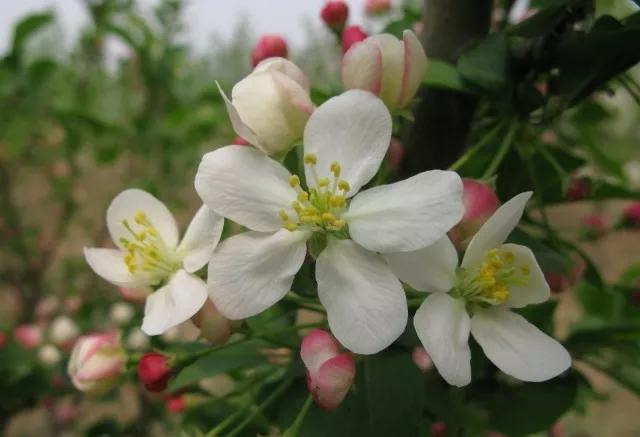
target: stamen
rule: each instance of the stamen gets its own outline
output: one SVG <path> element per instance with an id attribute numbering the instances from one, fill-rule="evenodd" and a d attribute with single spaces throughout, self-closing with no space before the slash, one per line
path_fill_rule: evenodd
<path id="1" fill-rule="evenodd" d="M 348 182 L 344 180 L 340 180 L 338 183 L 338 188 L 343 191 L 345 192 L 349 192 L 351 188 Z"/>
<path id="2" fill-rule="evenodd" d="M 304 160 L 304 164 L 315 165 L 317 164 L 317 158 L 316 154 L 311 153 L 309 154 L 304 155 L 303 162 Z"/>
<path id="3" fill-rule="evenodd" d="M 300 185 L 300 180 L 299 176 L 295 175 L 291 175 L 289 179 L 289 183 L 292 188 L 294 188 Z"/>
<path id="4" fill-rule="evenodd" d="M 334 161 L 331 165 L 330 168 L 331 171 L 337 179 L 340 175 L 341 171 L 341 167 L 339 163 Z"/>

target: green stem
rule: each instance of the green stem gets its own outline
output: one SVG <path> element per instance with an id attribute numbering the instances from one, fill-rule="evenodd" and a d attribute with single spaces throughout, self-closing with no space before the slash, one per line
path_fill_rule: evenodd
<path id="1" fill-rule="evenodd" d="M 513 121 L 509 127 L 506 135 L 497 152 L 494 157 L 489 166 L 484 173 L 481 179 L 488 179 L 495 173 L 502 162 L 514 141 L 514 138 L 518 128 L 518 124 Z"/>
<path id="2" fill-rule="evenodd" d="M 472 157 L 479 151 L 487 145 L 496 135 L 502 127 L 504 123 L 498 123 L 488 132 L 474 145 L 470 148 L 455 162 L 448 169 L 454 171 L 461 167 Z"/>
<path id="3" fill-rule="evenodd" d="M 298 306 L 298 307 L 321 313 L 326 313 L 323 307 L 316 301 L 311 299 L 307 299 L 294 294 L 295 293 L 288 293 L 283 300 L 286 302 L 288 302 Z"/>
<path id="4" fill-rule="evenodd" d="M 293 381 L 291 378 L 288 378 L 283 381 L 257 408 L 252 411 L 250 415 L 233 429 L 226 437 L 235 437 L 260 414 L 285 391 L 289 388 Z"/>
<path id="5" fill-rule="evenodd" d="M 298 434 L 304 420 L 313 403 L 313 399 L 311 395 L 308 395 L 302 408 L 298 414 L 294 422 L 284 434 L 285 437 L 297 437 Z"/>

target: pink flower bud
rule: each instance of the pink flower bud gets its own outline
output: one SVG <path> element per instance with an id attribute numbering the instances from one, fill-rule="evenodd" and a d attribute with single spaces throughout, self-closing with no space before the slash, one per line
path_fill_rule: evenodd
<path id="1" fill-rule="evenodd" d="M 225 344 L 231 335 L 232 329 L 230 321 L 223 316 L 217 309 L 211 300 L 207 300 L 203 306 L 191 319 L 194 325 L 199 328 L 202 336 L 210 343 L 214 345 L 221 345 Z"/>
<path id="2" fill-rule="evenodd" d="M 166 389 L 169 380 L 172 376 L 172 370 L 169 363 L 169 357 L 159 353 L 147 353 L 142 356 L 139 362 L 138 369 L 138 377 L 148 391 L 155 392 L 160 392 Z"/>
<path id="3" fill-rule="evenodd" d="M 346 27 L 342 35 L 342 51 L 344 55 L 350 50 L 351 46 L 358 42 L 365 40 L 368 36 L 360 26 L 356 25 Z"/>
<path id="4" fill-rule="evenodd" d="M 623 215 L 623 219 L 625 223 L 630 226 L 640 228 L 640 202 L 637 201 L 632 203 L 624 210 Z"/>
<path id="5" fill-rule="evenodd" d="M 431 426 L 431 437 L 446 437 L 447 431 L 447 425 L 443 422 L 434 422 Z"/>
<path id="6" fill-rule="evenodd" d="M 395 171 L 399 169 L 404 159 L 406 154 L 406 150 L 402 144 L 399 140 L 395 138 L 391 138 L 389 148 L 387 154 L 387 164 L 390 169 Z"/>
<path id="7" fill-rule="evenodd" d="M 382 14 L 388 12 L 391 8 L 391 0 L 366 0 L 364 6 L 366 15 L 375 15 Z"/>
<path id="8" fill-rule="evenodd" d="M 126 357 L 117 332 L 98 333 L 82 336 L 76 342 L 71 355 L 68 367 L 68 372 L 73 384 L 78 390 L 95 394 L 103 393 L 115 386 L 118 380 L 125 370 Z"/>
<path id="9" fill-rule="evenodd" d="M 606 218 L 602 213 L 594 213 L 588 214 L 582 217 L 581 221 L 583 228 L 584 233 L 587 238 L 598 238 L 602 236 L 606 233 L 608 226 Z"/>
<path id="10" fill-rule="evenodd" d="M 186 402 L 184 394 L 176 394 L 167 398 L 165 402 L 166 407 L 169 413 L 174 414 L 178 414 L 183 412 L 186 408 Z"/>
<path id="11" fill-rule="evenodd" d="M 414 32 L 410 30 L 404 30 L 402 41 L 389 34 L 374 35 L 364 40 L 351 45 L 343 57 L 341 69 L 342 81 L 345 89 L 360 89 L 368 91 L 378 96 L 388 107 L 392 111 L 404 108 L 411 103 L 423 80 L 427 67 L 427 59 L 422 46 Z"/>
<path id="12" fill-rule="evenodd" d="M 39 301 L 36 305 L 35 310 L 35 314 L 38 319 L 42 319 L 47 320 L 51 318 L 56 312 L 59 306 L 59 299 L 55 296 L 47 296 Z"/>
<path id="13" fill-rule="evenodd" d="M 461 220 L 450 232 L 450 237 L 459 249 L 465 248 L 471 238 L 498 208 L 500 204 L 499 200 L 493 189 L 487 184 L 471 179 L 463 179 L 463 201 L 465 209 L 465 214 Z"/>
<path id="14" fill-rule="evenodd" d="M 249 145 L 249 142 L 248 142 L 243 138 L 240 136 L 236 136 L 232 144 L 237 145 Z"/>
<path id="15" fill-rule="evenodd" d="M 15 328 L 14 333 L 15 340 L 26 349 L 32 349 L 38 346 L 42 341 L 43 334 L 41 328 L 35 325 L 25 325 L 20 325 Z"/>
<path id="16" fill-rule="evenodd" d="M 79 407 L 70 400 L 63 400 L 56 402 L 53 406 L 53 414 L 56 422 L 62 424 L 69 424 L 73 422 L 77 417 L 79 413 Z"/>
<path id="17" fill-rule="evenodd" d="M 590 189 L 587 179 L 576 177 L 572 177 L 567 186 L 566 193 L 566 198 L 571 201 L 577 201 L 583 199 L 589 195 Z"/>
<path id="18" fill-rule="evenodd" d="M 317 405 L 324 410 L 332 410 L 338 407 L 349 391 L 355 377 L 355 363 L 352 355 L 348 353 L 340 354 L 340 346 L 336 339 L 326 331 L 315 329 L 305 336 L 302 341 L 300 354 L 307 370 L 307 385 Z"/>
<path id="19" fill-rule="evenodd" d="M 288 54 L 288 47 L 286 41 L 281 37 L 277 35 L 266 34 L 259 39 L 251 53 L 252 63 L 254 67 L 259 63 L 265 59 L 273 57 L 278 57 L 287 58 Z"/>
<path id="20" fill-rule="evenodd" d="M 46 366 L 52 366 L 56 365 L 61 361 L 62 357 L 60 350 L 53 345 L 48 344 L 41 347 L 38 352 L 38 358 L 41 363 Z"/>
<path id="21" fill-rule="evenodd" d="M 63 304 L 65 312 L 70 315 L 76 314 L 82 306 L 82 299 L 78 296 L 71 296 L 64 300 Z"/>
<path id="22" fill-rule="evenodd" d="M 415 365 L 424 373 L 431 369 L 433 367 L 433 363 L 430 357 L 425 348 L 421 347 L 415 347 L 412 352 L 412 359 Z"/>
<path id="23" fill-rule="evenodd" d="M 343 30 L 348 17 L 349 10 L 347 4 L 341 0 L 329 0 L 321 10 L 321 17 L 322 19 L 328 27 L 336 32 L 340 32 Z"/>
<path id="24" fill-rule="evenodd" d="M 557 294 L 565 291 L 572 287 L 580 281 L 586 267 L 585 261 L 581 258 L 577 258 L 570 266 L 564 270 L 544 272 L 545 278 L 552 292 Z"/>

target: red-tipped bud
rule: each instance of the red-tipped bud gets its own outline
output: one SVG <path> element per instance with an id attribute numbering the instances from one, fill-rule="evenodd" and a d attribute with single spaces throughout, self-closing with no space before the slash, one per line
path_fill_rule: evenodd
<path id="1" fill-rule="evenodd" d="M 259 39 L 251 53 L 252 63 L 254 67 L 263 60 L 273 57 L 278 57 L 287 58 L 288 54 L 288 47 L 286 41 L 281 37 L 277 35 L 266 34 Z"/>
<path id="2" fill-rule="evenodd" d="M 234 146 L 235 145 L 239 145 L 246 146 L 250 143 L 243 138 L 237 135 L 233 141 Z"/>
<path id="3" fill-rule="evenodd" d="M 473 236 L 480 228 L 498 208 L 500 204 L 499 200 L 493 189 L 487 184 L 475 180 L 467 179 L 463 179 L 463 202 L 465 209 L 465 214 L 459 223 L 451 230 L 449 235 L 456 246 L 461 249 L 465 247 Z"/>
<path id="4" fill-rule="evenodd" d="M 165 404 L 167 409 L 169 413 L 174 414 L 178 414 L 183 412 L 186 408 L 186 402 L 184 394 L 175 394 L 166 399 Z"/>
<path id="5" fill-rule="evenodd" d="M 640 202 L 638 201 L 632 203 L 624 210 L 623 215 L 623 220 L 626 225 L 633 227 L 640 228 Z"/>
<path id="6" fill-rule="evenodd" d="M 172 370 L 169 364 L 169 357 L 159 353 L 147 353 L 140 359 L 138 367 L 138 377 L 148 391 L 155 392 L 160 392 L 166 389 L 168 382 L 172 375 Z"/>
<path id="7" fill-rule="evenodd" d="M 387 164 L 390 169 L 395 171 L 399 169 L 404 159 L 406 154 L 406 150 L 400 141 L 395 138 L 391 138 L 389 148 L 387 154 Z"/>
<path id="8" fill-rule="evenodd" d="M 343 54 L 347 52 L 351 47 L 355 43 L 365 40 L 368 36 L 360 26 L 356 25 L 352 25 L 345 28 L 342 37 L 342 50 Z"/>
<path id="9" fill-rule="evenodd" d="M 590 187 L 587 179 L 577 177 L 573 177 L 569 182 L 567 186 L 566 193 L 566 198 L 571 201 L 576 201 L 581 200 L 588 196 L 590 191 Z"/>
<path id="10" fill-rule="evenodd" d="M 434 422 L 431 426 L 431 437 L 446 437 L 447 431 L 447 425 L 443 422 Z"/>
<path id="11" fill-rule="evenodd" d="M 42 338 L 43 334 L 41 328 L 35 325 L 21 325 L 15 328 L 14 333 L 15 340 L 25 348 L 28 349 L 32 349 L 38 346 L 42 342 Z"/>
<path id="12" fill-rule="evenodd" d="M 391 8 L 391 0 L 366 0 L 364 8 L 367 15 L 375 15 L 382 14 L 388 12 Z"/>
<path id="13" fill-rule="evenodd" d="M 415 347 L 412 352 L 412 359 L 415 365 L 424 373 L 430 370 L 433 366 L 432 360 L 426 350 L 422 347 Z"/>
<path id="14" fill-rule="evenodd" d="M 300 354 L 307 370 L 307 385 L 317 405 L 324 410 L 332 410 L 338 407 L 347 395 L 355 377 L 355 363 L 352 355 L 348 353 L 340 354 L 340 345 L 332 335 L 325 331 L 317 329 L 307 334 L 302 341 Z"/>
<path id="15" fill-rule="evenodd" d="M 348 17 L 349 10 L 347 4 L 341 0 L 329 0 L 321 10 L 321 17 L 325 24 L 331 29 L 336 32 L 340 32 L 343 30 Z"/>

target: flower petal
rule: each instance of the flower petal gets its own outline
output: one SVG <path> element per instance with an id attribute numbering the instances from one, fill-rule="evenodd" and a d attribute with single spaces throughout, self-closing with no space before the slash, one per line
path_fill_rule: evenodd
<path id="1" fill-rule="evenodd" d="M 424 49 L 414 32 L 406 29 L 403 33 L 404 55 L 404 69 L 402 79 L 402 86 L 398 106 L 402 107 L 406 106 L 415 94 L 423 80 L 427 69 L 427 58 L 425 54 Z"/>
<path id="2" fill-rule="evenodd" d="M 380 94 L 380 98 L 386 102 L 391 108 L 395 108 L 402 93 L 402 81 L 404 69 L 404 49 L 403 42 L 391 34 L 377 34 L 366 40 L 378 46 L 382 54 L 383 65 L 382 66 L 382 86 Z"/>
<path id="3" fill-rule="evenodd" d="M 293 80 L 308 93 L 310 90 L 310 83 L 308 78 L 304 72 L 294 63 L 285 58 L 279 57 L 271 57 L 262 61 L 254 68 L 253 72 L 270 71 L 276 71 L 285 75 Z"/>
<path id="4" fill-rule="evenodd" d="M 282 227 L 282 220 L 278 212 L 283 209 L 293 214 L 290 203 L 296 199 L 296 192 L 289 184 L 290 173 L 282 166 L 259 151 L 243 146 L 232 145 L 221 148 L 206 154 L 201 161 L 195 180 L 195 188 L 205 204 L 215 212 L 253 230 L 264 232 L 276 231 Z"/>
<path id="5" fill-rule="evenodd" d="M 382 254 L 393 272 L 402 281 L 419 291 L 436 292 L 448 292 L 454 285 L 458 260 L 457 251 L 446 235 L 433 244 L 417 251 L 388 253 Z"/>
<path id="6" fill-rule="evenodd" d="M 332 410 L 338 407 L 349 391 L 355 377 L 356 368 L 353 355 L 346 353 L 334 357 L 324 362 L 318 371 L 316 376 L 312 379 L 314 399 L 319 407 L 325 410 Z"/>
<path id="7" fill-rule="evenodd" d="M 224 227 L 224 218 L 214 213 L 207 205 L 202 205 L 192 220 L 183 238 L 178 247 L 177 251 L 183 257 L 183 265 L 185 270 L 190 273 L 197 271 L 207 263 L 212 253 L 219 241 Z"/>
<path id="8" fill-rule="evenodd" d="M 181 269 L 172 276 L 168 283 L 147 297 L 143 322 L 142 331 L 148 335 L 158 335 L 163 333 L 167 330 L 184 322 L 197 313 L 207 300 L 206 284 L 202 279 Z"/>
<path id="9" fill-rule="evenodd" d="M 526 268 L 528 272 L 528 285 L 513 285 L 509 286 L 510 295 L 509 299 L 506 303 L 507 307 L 518 308 L 531 304 L 536 304 L 544 302 L 548 300 L 550 296 L 550 288 L 532 251 L 528 248 L 524 246 L 515 244 L 505 244 L 500 247 L 500 250 L 508 251 L 514 254 L 514 262 L 516 269 Z"/>
<path id="10" fill-rule="evenodd" d="M 414 326 L 417 334 L 440 374 L 449 384 L 460 387 L 471 383 L 470 350 L 468 343 L 470 323 L 463 300 L 455 299 L 445 293 L 434 293 L 427 298 L 416 312 L 414 319 Z"/>
<path id="11" fill-rule="evenodd" d="M 402 181 L 369 189 L 355 196 L 343 218 L 348 222 L 351 238 L 369 250 L 381 252 L 396 252 L 413 251 L 434 243 L 439 239 L 460 220 L 464 212 L 462 200 L 462 181 L 456 172 L 434 170 L 424 172 Z"/>
<path id="12" fill-rule="evenodd" d="M 208 288 L 210 297 L 220 312 L 226 317 L 232 319 L 242 319 L 260 313 L 283 298 L 290 289 L 294 276 L 300 268 L 306 255 L 306 240 L 310 237 L 309 233 L 300 231 L 292 232 L 282 229 L 274 233 L 245 232 L 224 240 L 211 257 L 208 273 Z"/>
<path id="13" fill-rule="evenodd" d="M 352 46 L 343 57 L 341 72 L 343 84 L 345 89 L 360 89 L 368 91 L 376 95 L 380 93 L 382 82 L 382 54 L 377 45 L 369 43 L 365 40 L 357 43 Z"/>
<path id="14" fill-rule="evenodd" d="M 223 98 L 233 128 L 237 135 L 244 139 L 249 143 L 257 147 L 260 147 L 257 136 L 253 130 L 243 122 L 238 111 L 231 101 L 226 95 L 217 81 L 216 84 L 220 93 Z"/>
<path id="15" fill-rule="evenodd" d="M 391 117 L 385 105 L 371 93 L 360 90 L 351 90 L 332 98 L 316 109 L 309 119 L 304 132 L 304 154 L 315 154 L 317 158 L 317 172 L 320 178 L 333 178 L 329 168 L 334 161 L 339 163 L 342 168 L 341 178 L 349 182 L 351 189 L 348 194 L 353 195 L 376 174 L 388 148 L 392 129 Z M 306 181 L 312 185 L 313 177 L 310 166 L 305 166 Z"/>
<path id="16" fill-rule="evenodd" d="M 144 278 L 130 273 L 124 261 L 124 253 L 117 249 L 95 248 L 84 248 L 84 253 L 85 259 L 94 272 L 109 282 L 120 287 L 139 287 L 147 284 Z"/>
<path id="17" fill-rule="evenodd" d="M 328 320 L 331 331 L 344 346 L 354 352 L 362 354 L 374 354 L 385 348 L 395 341 L 405 329 L 408 315 L 405 295 L 401 284 L 380 256 L 366 250 L 351 240 L 340 240 L 330 238 L 327 246 L 317 259 L 316 266 L 319 299 L 327 310 Z"/>
<path id="18" fill-rule="evenodd" d="M 469 243 L 462 261 L 461 266 L 467 268 L 479 265 L 482 261 L 487 251 L 496 248 L 501 245 L 515 228 L 520 220 L 524 211 L 527 202 L 531 196 L 533 192 L 524 192 L 515 196 L 498 208 L 498 210 L 488 219 Z"/>
<path id="19" fill-rule="evenodd" d="M 550 379 L 560 374 L 569 368 L 571 364 L 571 357 L 563 346 L 554 339 L 546 335 L 522 316 L 502 308 L 491 308 L 477 311 L 471 320 L 471 332 L 482 348 L 487 357 L 503 372 L 516 378 L 525 381 L 538 382 Z"/>
<path id="20" fill-rule="evenodd" d="M 336 339 L 329 333 L 320 329 L 314 329 L 304 337 L 301 344 L 300 355 L 307 369 L 311 375 L 315 376 L 317 372 L 324 362 L 340 354 L 340 346 Z"/>
<path id="21" fill-rule="evenodd" d="M 134 222 L 135 215 L 139 212 L 145 213 L 151 223 L 156 229 L 164 242 L 169 248 L 174 248 L 178 242 L 178 228 L 175 219 L 167 207 L 163 203 L 148 192 L 138 189 L 127 189 L 116 196 L 111 203 L 107 210 L 106 219 L 109 232 L 114 243 L 121 248 L 125 248 L 119 239 L 124 238 L 131 240 L 132 236 L 123 223 L 125 219 L 134 230 L 143 229 Z"/>

